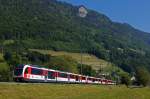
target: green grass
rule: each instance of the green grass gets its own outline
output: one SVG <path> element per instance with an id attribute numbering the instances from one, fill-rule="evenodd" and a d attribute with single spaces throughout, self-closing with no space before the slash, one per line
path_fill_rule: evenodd
<path id="1" fill-rule="evenodd" d="M 84 53 L 83 55 L 82 53 L 82 60 L 83 64 L 90 65 L 95 69 L 98 70 L 101 68 L 103 69 L 107 68 L 111 68 L 112 66 L 112 64 L 104 60 L 98 58 L 93 55 L 88 54 Z M 53 56 L 55 56 L 66 55 L 71 57 L 77 61 L 77 62 L 81 63 L 81 54 L 79 53 L 74 53 L 62 51 L 58 51 L 46 50 L 33 49 L 29 49 L 32 51 L 36 51 L 39 52 L 43 54 L 49 54 Z"/>
<path id="2" fill-rule="evenodd" d="M 139 88 L 131 89 L 124 86 L 110 86 L 92 85 L 70 85 L 52 84 L 17 84 L 19 85 L 13 84 L 0 84 L 0 99 L 150 99 L 150 88 Z"/>

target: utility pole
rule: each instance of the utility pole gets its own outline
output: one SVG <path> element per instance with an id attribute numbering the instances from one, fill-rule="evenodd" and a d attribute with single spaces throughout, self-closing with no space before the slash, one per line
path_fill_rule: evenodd
<path id="1" fill-rule="evenodd" d="M 84 18 L 86 17 L 88 13 L 87 9 L 83 6 L 81 6 L 80 8 L 79 6 L 78 13 L 79 17 Z M 81 42 L 80 46 L 80 50 L 81 60 L 81 71 L 80 71 L 82 75 L 82 69 L 83 65 L 82 67 L 83 62 L 82 64 L 83 60 L 83 54 L 82 56 L 83 51 L 82 50 L 83 44 L 81 40 L 80 44 Z M 80 38 L 83 39 L 83 37 Z M 82 37 L 82 34 L 81 35 Z"/>
<path id="2" fill-rule="evenodd" d="M 20 48 L 21 47 L 20 44 L 21 44 L 20 41 L 20 36 L 21 36 L 19 32 L 17 32 L 16 35 L 16 42 L 17 40 L 16 44 L 17 42 L 16 47 L 16 54 L 19 59 L 19 61 L 18 59 L 20 65 L 21 62 L 21 58 L 19 56 L 21 51 Z"/>

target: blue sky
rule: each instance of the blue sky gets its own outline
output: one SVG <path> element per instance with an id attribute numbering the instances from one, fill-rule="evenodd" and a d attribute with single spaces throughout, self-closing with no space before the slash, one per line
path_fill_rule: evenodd
<path id="1" fill-rule="evenodd" d="M 150 0 L 59 0 L 61 1 L 65 1 L 74 5 L 83 5 L 90 9 L 92 9 L 104 14 L 110 18 L 110 19 L 114 21 L 123 23 L 127 23 L 131 25 L 136 28 L 146 32 L 149 32 L 150 34 Z"/>

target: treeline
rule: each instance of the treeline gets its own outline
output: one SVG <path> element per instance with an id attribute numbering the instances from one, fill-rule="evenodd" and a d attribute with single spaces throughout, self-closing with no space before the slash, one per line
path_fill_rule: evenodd
<path id="1" fill-rule="evenodd" d="M 131 76 L 129 74 L 125 74 L 125 73 L 120 75 L 120 83 L 123 84 L 127 85 L 128 86 L 132 85 L 141 86 L 145 86 L 143 87 L 148 86 L 150 85 L 150 74 L 145 68 L 141 67 L 137 67 L 135 72 L 134 77 L 133 75 L 131 79 Z"/>

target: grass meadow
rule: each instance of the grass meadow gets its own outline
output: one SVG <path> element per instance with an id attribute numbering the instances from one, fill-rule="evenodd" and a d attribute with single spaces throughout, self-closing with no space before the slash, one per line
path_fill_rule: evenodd
<path id="1" fill-rule="evenodd" d="M 82 63 L 88 65 L 92 66 L 92 68 L 96 70 L 103 69 L 105 71 L 110 71 L 114 69 L 119 69 L 114 66 L 110 62 L 104 61 L 106 60 L 100 59 L 98 58 L 93 55 L 85 53 L 83 53 L 82 56 Z M 43 54 L 49 54 L 53 56 L 59 56 L 64 55 L 72 57 L 74 59 L 79 63 L 81 63 L 81 54 L 79 53 L 74 53 L 62 51 L 58 51 L 46 50 L 34 49 L 30 49 L 31 51 L 35 51 L 39 52 Z"/>
<path id="2" fill-rule="evenodd" d="M 7 84 L 3 83 L 5 84 L 0 84 L 0 99 L 150 99 L 150 88 L 146 87 L 147 88 L 128 88 L 125 86 L 112 86 L 94 85 L 80 85 L 62 84 Z"/>

